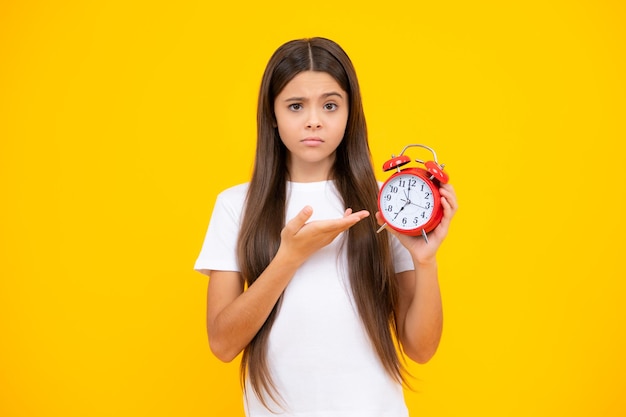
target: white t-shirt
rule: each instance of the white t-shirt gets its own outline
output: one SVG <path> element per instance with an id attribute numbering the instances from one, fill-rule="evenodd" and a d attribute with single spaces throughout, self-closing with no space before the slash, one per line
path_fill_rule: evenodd
<path id="1" fill-rule="evenodd" d="M 330 244 L 312 255 L 298 270 L 285 290 L 282 303 L 269 337 L 268 360 L 273 379 L 284 404 L 273 404 L 268 397 L 271 410 L 266 409 L 250 389 L 244 397 L 244 408 L 248 417 L 270 416 L 317 417 L 404 417 L 408 416 L 401 385 L 392 379 L 385 370 L 373 348 L 359 315 L 351 292 L 348 275 L 345 245 L 341 248 L 342 233 Z M 218 196 L 201 252 L 195 264 L 195 270 L 216 270 L 239 271 L 236 254 L 236 242 L 248 184 L 243 184 L 225 190 Z M 332 180 L 312 183 L 288 183 L 286 221 L 290 220 L 307 204 L 313 208 L 312 220 L 342 218 L 345 208 Z M 414 268 L 410 255 L 397 239 L 392 238 L 395 272 L 410 270 Z"/>

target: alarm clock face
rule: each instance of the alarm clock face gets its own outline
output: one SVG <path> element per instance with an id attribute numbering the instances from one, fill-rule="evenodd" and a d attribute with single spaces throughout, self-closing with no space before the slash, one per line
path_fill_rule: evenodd
<path id="1" fill-rule="evenodd" d="M 379 197 L 380 210 L 387 223 L 394 228 L 400 231 L 407 231 L 417 229 L 429 222 L 435 210 L 435 200 L 434 191 L 426 180 L 413 174 L 401 173 L 392 177 L 384 184 Z"/>

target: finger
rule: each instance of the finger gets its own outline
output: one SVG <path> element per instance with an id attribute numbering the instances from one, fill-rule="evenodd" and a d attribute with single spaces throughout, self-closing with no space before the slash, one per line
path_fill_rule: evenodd
<path id="1" fill-rule="evenodd" d="M 368 211 L 364 210 L 358 211 L 360 212 L 351 213 L 340 219 L 330 220 L 324 223 L 323 228 L 328 232 L 334 231 L 339 232 L 344 231 L 355 225 L 357 223 L 370 215 Z"/>
<path id="2" fill-rule="evenodd" d="M 363 219 L 369 216 L 370 214 L 367 210 L 362 210 L 354 213 L 350 213 L 343 218 L 344 223 L 346 227 L 347 228 L 351 227 Z"/>
<path id="3" fill-rule="evenodd" d="M 442 196 L 441 201 L 443 208 L 443 216 L 441 220 L 441 223 L 443 223 L 447 230 L 447 227 L 453 214 L 453 210 L 447 198 Z"/>
<path id="4" fill-rule="evenodd" d="M 352 210 L 351 208 L 347 208 L 344 213 L 344 217 L 346 217 L 350 215 L 351 213 L 352 215 Z"/>
<path id="5" fill-rule="evenodd" d="M 384 224 L 385 222 L 380 212 L 376 212 L 375 217 L 377 221 L 377 224 L 380 225 Z"/>
<path id="6" fill-rule="evenodd" d="M 298 214 L 285 225 L 285 230 L 289 231 L 291 235 L 295 235 L 306 223 L 310 218 L 313 212 L 313 208 L 309 206 L 305 206 Z"/>
<path id="7" fill-rule="evenodd" d="M 360 211 L 352 213 L 349 216 L 358 218 L 358 220 L 361 220 L 369 216 L 370 215 L 369 211 L 365 210 L 360 210 Z"/>
<path id="8" fill-rule="evenodd" d="M 458 206 L 457 203 L 456 196 L 452 187 L 450 186 L 451 187 L 442 188 L 441 191 L 442 203 L 444 198 L 446 201 L 453 213 L 457 210 Z M 448 185 L 450 184 L 445 184 Z"/>
<path id="9" fill-rule="evenodd" d="M 453 194 L 455 193 L 453 185 L 449 183 L 445 184 L 442 184 L 440 188 L 447 191 L 448 192 Z"/>
<path id="10" fill-rule="evenodd" d="M 439 224 L 435 230 L 438 235 L 442 236 L 442 239 L 447 235 L 452 219 L 454 215 L 455 211 L 452 207 L 448 199 L 442 196 L 441 202 L 443 207 L 443 216 Z"/>
<path id="11" fill-rule="evenodd" d="M 456 207 L 456 200 L 457 202 L 456 194 L 453 187 L 449 184 L 446 184 L 444 188 L 443 186 L 440 191 L 442 196 L 447 198 L 449 203 L 454 210 Z"/>

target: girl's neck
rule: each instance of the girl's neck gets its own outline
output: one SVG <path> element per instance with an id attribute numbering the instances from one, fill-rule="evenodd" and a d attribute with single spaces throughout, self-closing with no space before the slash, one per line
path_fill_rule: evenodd
<path id="1" fill-rule="evenodd" d="M 289 181 L 294 182 L 302 183 L 326 181 L 332 179 L 332 163 L 326 163 L 322 164 L 318 162 L 309 164 L 301 162 L 297 164 L 288 162 L 288 173 L 287 177 Z"/>

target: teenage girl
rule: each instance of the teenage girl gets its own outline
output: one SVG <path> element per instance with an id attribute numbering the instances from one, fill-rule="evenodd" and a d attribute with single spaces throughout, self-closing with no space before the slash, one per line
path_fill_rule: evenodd
<path id="1" fill-rule="evenodd" d="M 402 355 L 422 364 L 428 361 L 437 350 L 442 330 L 442 309 L 437 270 L 436 253 L 444 239 L 457 206 L 453 186 L 443 184 L 441 192 L 444 215 L 440 225 L 429 234 L 428 244 L 423 238 L 402 236 L 387 228 L 385 233 L 375 233 L 382 221 L 377 211 L 378 184 L 373 171 L 359 86 L 353 64 L 339 45 L 325 38 L 289 41 L 274 52 L 263 74 L 258 103 L 258 135 L 255 162 L 251 182 L 227 189 L 219 194 L 195 269 L 209 276 L 207 326 L 211 351 L 225 363 L 242 354 L 241 368 L 246 416 L 408 417 L 401 386 L 405 378 Z"/>

